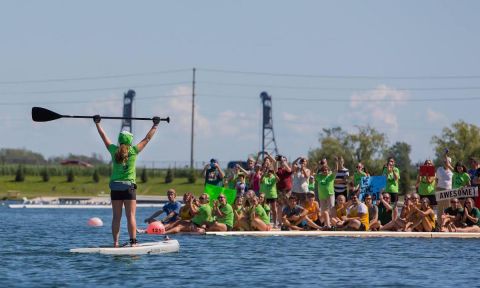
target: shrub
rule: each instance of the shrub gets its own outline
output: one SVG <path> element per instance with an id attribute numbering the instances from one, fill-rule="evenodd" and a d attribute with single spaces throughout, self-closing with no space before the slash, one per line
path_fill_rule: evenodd
<path id="1" fill-rule="evenodd" d="M 46 167 L 41 171 L 41 175 L 43 182 L 49 182 L 50 178 L 50 175 L 47 167 Z"/>
<path id="2" fill-rule="evenodd" d="M 168 168 L 165 178 L 165 183 L 167 184 L 173 182 L 174 178 L 173 172 L 172 172 L 171 168 Z"/>
<path id="3" fill-rule="evenodd" d="M 196 182 L 197 178 L 197 176 L 194 169 L 191 169 L 189 172 L 187 179 L 188 183 L 193 184 Z"/>
<path id="4" fill-rule="evenodd" d="M 16 171 L 15 180 L 15 182 L 23 182 L 25 179 L 25 173 L 23 167 L 20 165 L 19 165 Z"/>
<path id="5" fill-rule="evenodd" d="M 145 166 L 142 170 L 141 175 L 141 181 L 144 183 L 146 183 L 148 180 L 147 170 Z"/>
<path id="6" fill-rule="evenodd" d="M 74 169 L 69 169 L 67 172 L 67 182 L 72 183 L 70 182 L 74 182 L 75 176 L 73 170 Z"/>
<path id="7" fill-rule="evenodd" d="M 99 178 L 99 174 L 96 168 L 93 173 L 92 178 L 93 182 L 98 183 L 100 179 Z"/>

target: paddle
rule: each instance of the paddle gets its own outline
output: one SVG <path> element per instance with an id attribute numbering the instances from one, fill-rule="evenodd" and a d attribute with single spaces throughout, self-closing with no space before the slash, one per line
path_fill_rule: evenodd
<path id="1" fill-rule="evenodd" d="M 59 119 L 60 118 L 86 118 L 93 119 L 94 116 L 80 116 L 66 115 L 62 115 L 47 109 L 40 107 L 32 107 L 32 120 L 36 122 L 46 122 Z M 117 117 L 101 116 L 101 119 L 118 119 L 141 120 L 148 120 L 152 121 L 154 119 L 152 118 L 130 117 Z M 164 121 L 169 123 L 171 118 L 167 117 L 165 118 L 160 118 L 160 121 Z"/>

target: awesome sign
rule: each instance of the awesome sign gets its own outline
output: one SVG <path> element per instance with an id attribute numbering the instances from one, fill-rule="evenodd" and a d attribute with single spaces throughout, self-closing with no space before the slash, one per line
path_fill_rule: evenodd
<path id="1" fill-rule="evenodd" d="M 454 198 L 460 198 L 477 197 L 478 195 L 478 187 L 463 187 L 465 188 L 455 189 L 451 190 L 439 191 L 435 193 L 436 199 L 437 201 L 446 200 Z"/>

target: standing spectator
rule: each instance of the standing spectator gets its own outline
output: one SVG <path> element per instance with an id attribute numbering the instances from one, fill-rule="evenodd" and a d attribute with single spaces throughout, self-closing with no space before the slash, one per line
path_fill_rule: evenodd
<path id="1" fill-rule="evenodd" d="M 275 171 L 271 169 L 262 175 L 260 187 L 260 194 L 264 193 L 265 197 L 266 203 L 270 205 L 270 209 L 272 214 L 273 223 L 273 227 L 277 229 L 277 200 L 278 196 L 277 193 L 276 184 L 278 180 L 278 176 L 273 172 Z"/>
<path id="2" fill-rule="evenodd" d="M 471 180 L 472 179 L 475 177 L 477 169 L 480 168 L 480 166 L 478 160 L 474 157 L 473 156 L 469 158 L 470 170 L 469 168 L 467 172 L 469 175 Z"/>
<path id="3" fill-rule="evenodd" d="M 399 186 L 400 174 L 399 168 L 395 167 L 395 161 L 393 157 L 389 157 L 387 163 L 384 168 L 382 174 L 387 177 L 386 182 L 386 187 L 385 191 L 389 193 L 391 197 L 391 202 L 394 204 L 395 208 L 398 201 Z"/>
<path id="4" fill-rule="evenodd" d="M 237 178 L 237 181 L 235 185 L 235 189 L 237 192 L 237 196 L 239 196 L 243 197 L 245 193 L 247 185 L 246 184 L 245 175 L 243 174 L 239 174 Z"/>
<path id="5" fill-rule="evenodd" d="M 292 191 L 293 195 L 297 197 L 299 204 L 303 204 L 306 198 L 306 194 L 309 190 L 308 189 L 308 182 L 311 172 L 307 167 L 308 162 L 306 158 L 300 157 L 293 162 L 293 176 Z"/>
<path id="6" fill-rule="evenodd" d="M 429 176 L 423 175 L 425 176 L 423 176 L 419 174 L 417 178 L 416 187 L 417 190 L 419 195 L 423 198 L 424 197 L 428 198 L 431 206 L 435 206 L 438 204 L 437 203 L 435 195 L 435 181 L 436 177 L 435 175 Z M 424 163 L 425 166 L 433 166 L 433 162 L 430 160 L 426 160 Z"/>
<path id="7" fill-rule="evenodd" d="M 322 219 L 326 222 L 324 223 L 329 229 L 330 225 L 330 217 L 331 211 L 335 204 L 334 182 L 336 174 L 330 171 L 328 166 L 325 165 L 320 167 L 320 173 L 316 175 L 316 180 L 318 188 L 318 195 L 320 203 L 320 207 L 322 215 Z M 336 167 L 335 171 L 337 171 L 338 165 L 338 160 L 336 163 Z"/>
<path id="8" fill-rule="evenodd" d="M 466 186 L 470 186 L 470 176 L 468 175 L 466 167 L 460 162 L 457 162 L 454 169 L 452 180 L 452 188 L 455 189 L 466 187 Z"/>
<path id="9" fill-rule="evenodd" d="M 344 161 L 343 157 L 338 157 L 339 166 L 337 171 L 335 180 L 334 185 L 335 196 L 336 198 L 339 194 L 344 195 L 347 199 L 347 181 L 349 177 L 349 171 L 348 169 L 344 167 Z"/>
<path id="10" fill-rule="evenodd" d="M 436 192 L 441 191 L 453 189 L 452 188 L 453 168 L 451 164 L 451 158 L 445 153 L 443 161 L 443 165 L 437 168 L 436 173 Z M 448 206 L 448 200 L 440 200 L 437 204 L 437 219 L 440 221 L 442 213 Z"/>
<path id="11" fill-rule="evenodd" d="M 287 158 L 281 155 L 277 155 L 275 159 L 276 160 L 275 164 L 276 174 L 278 178 L 277 185 L 277 191 L 278 195 L 277 204 L 277 211 L 282 211 L 283 207 L 288 204 L 288 199 L 291 195 L 292 187 L 292 176 L 293 172 L 291 168 L 288 163 Z M 281 223 L 281 213 L 277 213 L 277 223 Z"/>
<path id="12" fill-rule="evenodd" d="M 218 186 L 223 186 L 224 173 L 220 167 L 217 160 L 215 159 L 211 159 L 209 164 L 207 164 L 204 168 L 203 173 L 205 180 L 205 185 L 208 184 Z"/>
<path id="13" fill-rule="evenodd" d="M 364 165 L 360 162 L 356 165 L 356 171 L 354 172 L 353 179 L 353 190 L 352 192 L 358 196 L 360 191 L 361 182 L 361 178 L 363 177 L 370 176 L 365 171 Z"/>

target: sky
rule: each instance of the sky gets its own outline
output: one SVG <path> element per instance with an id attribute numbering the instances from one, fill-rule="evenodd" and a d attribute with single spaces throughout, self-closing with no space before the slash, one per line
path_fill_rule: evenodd
<path id="1" fill-rule="evenodd" d="M 243 159 L 261 149 L 261 92 L 265 91 L 272 96 L 274 133 L 279 152 L 291 158 L 307 154 L 309 150 L 319 147 L 318 137 L 323 128 L 341 127 L 347 132 L 355 132 L 358 126 L 370 125 L 387 136 L 389 145 L 401 140 L 412 146 L 411 160 L 415 162 L 435 157 L 430 138 L 458 120 L 477 125 L 477 106 L 480 102 L 480 40 L 478 36 L 480 1 L 286 1 L 276 0 L 252 1 L 228 0 L 208 1 L 7 1 L 0 1 L 0 115 L 2 134 L 0 148 L 23 148 L 51 157 L 72 154 L 109 156 L 91 120 L 64 119 L 43 123 L 32 122 L 30 114 L 31 107 L 40 106 L 65 115 L 88 115 L 121 116 L 123 95 L 129 89 L 135 89 L 134 117 L 171 116 L 171 124 L 161 124 L 157 133 L 139 158 L 140 165 L 156 167 L 172 165 L 182 166 L 190 163 L 190 134 L 193 68 L 196 68 L 196 98 L 194 159 L 197 164 L 215 158 L 222 162 Z M 117 120 L 103 120 L 102 125 L 114 143 L 122 123 Z M 136 140 L 140 142 L 152 124 L 147 121 L 136 121 L 133 125 Z"/>

